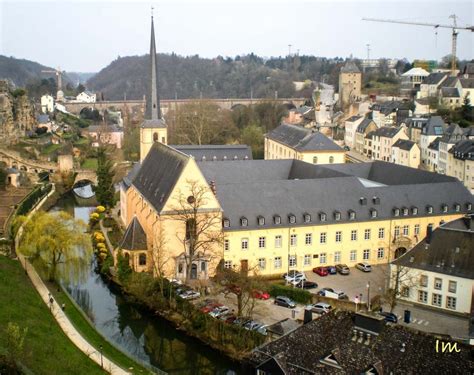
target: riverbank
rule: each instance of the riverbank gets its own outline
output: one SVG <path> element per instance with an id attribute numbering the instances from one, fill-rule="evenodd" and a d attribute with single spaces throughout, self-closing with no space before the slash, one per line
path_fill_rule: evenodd
<path id="1" fill-rule="evenodd" d="M 99 375 L 107 373 L 77 348 L 62 331 L 47 307 L 43 302 L 18 261 L 4 256 L 0 256 L 0 316 L 0 352 L 8 351 L 7 342 L 7 336 L 4 330 L 10 322 L 15 323 L 22 329 L 28 328 L 24 342 L 24 350 L 16 356 L 16 360 L 20 363 L 20 367 L 24 368 L 31 373 L 42 375 L 83 374 Z"/>

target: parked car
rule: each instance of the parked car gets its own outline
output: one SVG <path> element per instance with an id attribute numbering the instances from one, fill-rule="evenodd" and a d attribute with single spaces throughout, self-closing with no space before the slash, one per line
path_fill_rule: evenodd
<path id="1" fill-rule="evenodd" d="M 290 283 L 294 281 L 306 280 L 306 277 L 304 273 L 297 271 L 290 271 L 289 273 L 284 275 L 284 279 L 288 282 L 290 282 Z"/>
<path id="2" fill-rule="evenodd" d="M 249 320 L 250 319 L 242 318 L 238 318 L 234 320 L 233 323 L 237 325 L 242 326 L 246 324 Z"/>
<path id="3" fill-rule="evenodd" d="M 342 291 L 335 290 L 334 293 L 338 295 L 338 299 L 343 299 L 347 300 L 348 298 L 348 296 Z"/>
<path id="4" fill-rule="evenodd" d="M 323 277 L 323 276 L 327 276 L 329 273 L 326 267 L 315 267 L 317 268 L 313 268 L 313 272 Z"/>
<path id="5" fill-rule="evenodd" d="M 321 296 L 326 296 L 326 292 L 330 292 L 332 293 L 335 291 L 331 288 L 322 288 L 317 294 Z"/>
<path id="6" fill-rule="evenodd" d="M 236 316 L 231 314 L 232 315 L 227 315 L 225 321 L 225 322 L 231 324 L 229 323 L 234 323 L 237 319 L 237 317 Z"/>
<path id="7" fill-rule="evenodd" d="M 337 264 L 336 267 L 337 272 L 341 274 L 342 275 L 349 275 L 350 273 L 350 271 L 347 265 L 343 264 Z"/>
<path id="8" fill-rule="evenodd" d="M 398 319 L 396 315 L 392 313 L 388 312 L 381 311 L 377 314 L 383 316 L 385 321 L 387 322 L 394 323 L 398 323 Z"/>
<path id="9" fill-rule="evenodd" d="M 311 304 L 306 306 L 306 309 L 310 309 L 313 312 L 320 314 L 324 314 L 329 312 L 332 310 L 332 306 L 326 303 L 320 302 L 319 303 Z"/>
<path id="10" fill-rule="evenodd" d="M 267 292 L 258 290 L 254 290 L 253 292 L 253 296 L 254 298 L 264 300 L 268 300 L 270 298 L 270 294 Z"/>
<path id="11" fill-rule="evenodd" d="M 267 325 L 263 325 L 257 329 L 255 330 L 259 333 L 265 336 L 267 335 Z"/>
<path id="12" fill-rule="evenodd" d="M 290 308 L 294 308 L 296 307 L 296 303 L 289 298 L 285 296 L 277 296 L 274 301 L 274 304 L 285 307 Z"/>
<path id="13" fill-rule="evenodd" d="M 261 327 L 263 324 L 260 323 L 256 321 L 252 320 L 251 320 L 242 326 L 246 329 L 249 330 L 255 330 Z"/>
<path id="14" fill-rule="evenodd" d="M 372 270 L 371 265 L 367 263 L 357 263 L 356 266 L 356 268 L 364 272 L 371 272 Z"/>
<path id="15" fill-rule="evenodd" d="M 337 274 L 337 271 L 335 266 L 329 265 L 331 266 L 326 266 L 326 268 L 328 272 L 328 274 L 333 275 L 333 274 Z"/>
<path id="16" fill-rule="evenodd" d="M 224 305 L 220 304 L 221 303 L 210 303 L 212 304 L 208 304 L 208 305 L 201 308 L 201 312 L 205 313 L 209 313 L 213 311 L 215 309 Z"/>
<path id="17" fill-rule="evenodd" d="M 190 300 L 195 299 L 200 297 L 200 292 L 195 291 L 191 290 L 187 290 L 178 295 L 180 298 Z"/>
<path id="18" fill-rule="evenodd" d="M 212 317 L 217 318 L 221 315 L 227 313 L 229 310 L 229 308 L 225 306 L 220 306 L 211 311 L 209 314 Z"/>
<path id="19" fill-rule="evenodd" d="M 293 282 L 293 285 L 298 288 L 309 289 L 313 289 L 318 287 L 318 285 L 317 283 L 305 280 L 299 280 L 301 281 Z"/>

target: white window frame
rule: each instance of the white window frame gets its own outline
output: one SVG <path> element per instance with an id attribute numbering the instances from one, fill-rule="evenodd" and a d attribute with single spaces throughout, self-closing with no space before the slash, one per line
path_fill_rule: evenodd
<path id="1" fill-rule="evenodd" d="M 436 290 L 442 290 L 442 278 L 435 277 L 437 278 L 434 279 L 433 288 Z"/>
<path id="2" fill-rule="evenodd" d="M 249 240 L 248 238 L 242 238 L 241 241 L 241 250 L 248 250 Z"/>
<path id="3" fill-rule="evenodd" d="M 290 246 L 293 247 L 297 246 L 297 234 L 291 234 L 290 237 Z"/>
<path id="4" fill-rule="evenodd" d="M 334 262 L 336 263 L 340 263 L 341 261 L 341 251 L 335 251 L 334 256 Z"/>
<path id="5" fill-rule="evenodd" d="M 357 260 L 357 250 L 351 250 L 350 253 L 350 261 L 352 262 L 356 262 Z"/>
<path id="6" fill-rule="evenodd" d="M 224 261 L 224 268 L 229 269 L 233 268 L 232 267 L 232 262 L 231 260 L 228 260 Z"/>
<path id="7" fill-rule="evenodd" d="M 370 240 L 371 236 L 371 229 L 365 229 L 364 232 L 364 240 Z"/>
<path id="8" fill-rule="evenodd" d="M 258 240 L 258 247 L 261 249 L 266 247 L 266 237 L 264 236 L 260 236 Z"/>
<path id="9" fill-rule="evenodd" d="M 275 269 L 279 269 L 282 268 L 282 258 L 280 257 L 275 257 L 274 260 L 274 267 Z"/>
<path id="10" fill-rule="evenodd" d="M 366 260 L 370 260 L 370 249 L 364 249 L 363 252 L 363 260 L 368 261 Z"/>
<path id="11" fill-rule="evenodd" d="M 327 242 L 327 232 L 321 232 L 320 235 L 320 244 L 326 244 Z"/>
<path id="12" fill-rule="evenodd" d="M 448 285 L 448 291 L 451 293 L 456 293 L 457 289 L 457 282 L 453 280 L 449 280 Z"/>
<path id="13" fill-rule="evenodd" d="M 351 230 L 351 241 L 357 241 L 357 230 Z"/>
<path id="14" fill-rule="evenodd" d="M 384 258 L 385 256 L 385 249 L 382 247 L 381 247 L 377 249 L 377 259 L 379 259 L 379 260 Z"/>
<path id="15" fill-rule="evenodd" d="M 452 296 L 447 296 L 446 299 L 446 308 L 449 309 L 456 310 L 457 300 L 457 298 Z"/>
<path id="16" fill-rule="evenodd" d="M 312 245 L 312 233 L 306 233 L 305 236 L 305 245 Z"/>
<path id="17" fill-rule="evenodd" d="M 305 266 L 309 266 L 311 265 L 311 261 L 312 257 L 311 254 L 305 254 L 304 257 L 304 264 Z"/>
<path id="18" fill-rule="evenodd" d="M 282 246 L 282 236 L 280 235 L 275 235 L 275 248 L 281 248 Z"/>
<path id="19" fill-rule="evenodd" d="M 442 305 L 442 295 L 437 293 L 432 293 L 432 305 L 437 307 L 441 307 Z"/>
<path id="20" fill-rule="evenodd" d="M 418 293 L 418 302 L 425 303 L 426 305 L 428 297 L 428 292 L 423 290 L 419 290 Z"/>
<path id="21" fill-rule="evenodd" d="M 378 231 L 378 238 L 380 239 L 384 239 L 385 237 L 385 228 L 379 228 Z"/>
<path id="22" fill-rule="evenodd" d="M 292 268 L 296 267 L 297 265 L 297 259 L 296 255 L 289 255 L 289 267 Z"/>
<path id="23" fill-rule="evenodd" d="M 327 253 L 320 253 L 319 260 L 320 260 L 320 264 L 326 264 L 327 262 Z"/>
<path id="24" fill-rule="evenodd" d="M 264 270 L 266 267 L 266 258 L 259 258 L 258 261 L 258 266 L 260 270 Z"/>
<path id="25" fill-rule="evenodd" d="M 342 242 L 342 231 L 336 231 L 335 236 L 335 242 L 338 243 Z"/>

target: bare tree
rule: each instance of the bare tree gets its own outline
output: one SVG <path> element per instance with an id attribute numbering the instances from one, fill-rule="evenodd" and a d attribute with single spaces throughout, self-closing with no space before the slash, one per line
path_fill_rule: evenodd
<path id="1" fill-rule="evenodd" d="M 412 287 L 418 285 L 418 279 L 411 268 L 392 264 L 388 269 L 389 274 L 388 279 L 389 283 L 383 296 L 384 301 L 389 304 L 390 308 L 390 312 L 394 312 L 393 311 L 397 304 L 399 296 L 403 296 L 404 290 L 408 290 Z"/>
<path id="2" fill-rule="evenodd" d="M 206 260 L 210 265 L 216 258 L 220 250 L 222 250 L 223 238 L 223 233 L 221 227 L 221 222 L 222 216 L 220 208 L 216 207 L 207 207 L 210 201 L 213 193 L 209 186 L 205 185 L 194 180 L 187 180 L 185 190 L 178 190 L 175 200 L 176 204 L 172 209 L 175 213 L 170 219 L 180 221 L 185 229 L 185 234 L 178 232 L 176 236 L 183 246 L 183 254 L 186 265 L 186 281 L 191 280 L 192 263 L 201 259 Z"/>
<path id="3" fill-rule="evenodd" d="M 166 266 L 169 262 L 171 258 L 167 245 L 168 242 L 163 231 L 161 227 L 153 229 L 154 234 L 153 238 L 153 242 L 151 254 L 151 263 L 152 268 L 153 276 L 158 278 L 158 281 L 160 285 L 160 292 L 163 297 L 164 295 L 164 281 L 166 273 Z"/>

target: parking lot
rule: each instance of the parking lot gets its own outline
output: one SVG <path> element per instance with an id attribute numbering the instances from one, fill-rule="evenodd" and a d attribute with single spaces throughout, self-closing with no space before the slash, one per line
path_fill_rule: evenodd
<path id="1" fill-rule="evenodd" d="M 317 293 L 322 288 L 328 287 L 337 290 L 342 291 L 348 296 L 351 301 L 354 301 L 354 297 L 362 295 L 362 299 L 361 302 L 367 302 L 367 285 L 370 281 L 370 292 L 371 298 L 378 294 L 383 294 L 385 289 L 385 284 L 388 277 L 388 265 L 378 265 L 376 266 L 372 266 L 372 272 L 363 272 L 355 268 L 350 268 L 350 275 L 343 275 L 337 274 L 324 276 L 322 277 L 312 272 L 307 272 L 305 273 L 307 280 L 315 282 L 318 284 L 318 288 L 309 290 L 313 293 Z"/>

